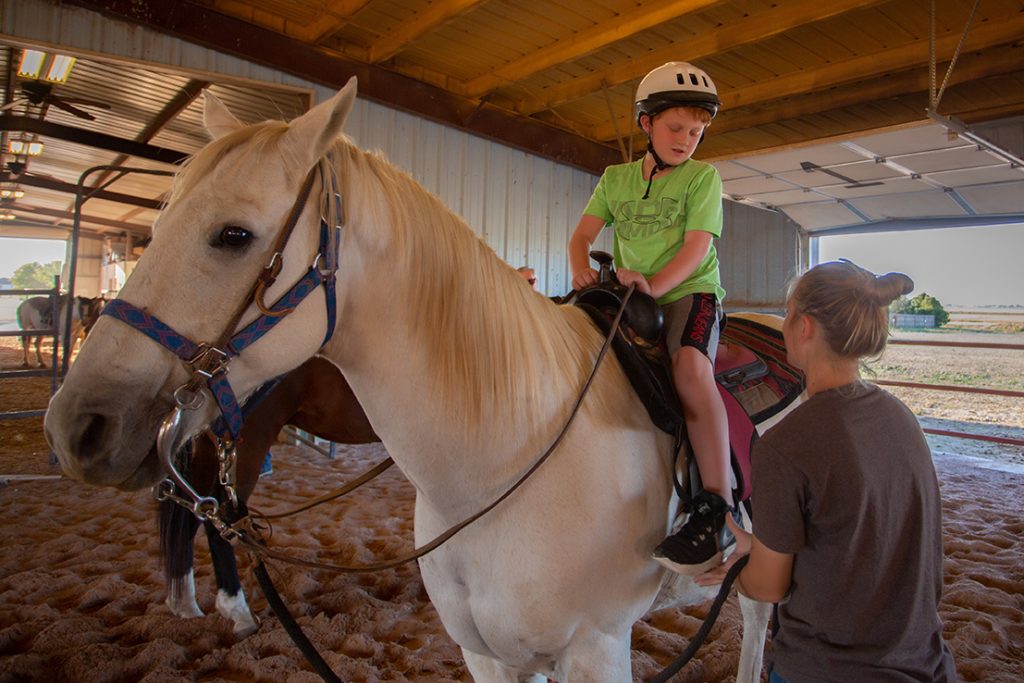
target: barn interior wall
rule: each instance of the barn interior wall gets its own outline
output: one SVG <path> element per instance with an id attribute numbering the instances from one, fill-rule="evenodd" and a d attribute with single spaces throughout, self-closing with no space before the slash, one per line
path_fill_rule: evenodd
<path id="1" fill-rule="evenodd" d="M 549 295 L 564 294 L 571 286 L 565 245 L 598 179 L 594 175 L 359 98 L 347 124 L 347 131 L 362 148 L 381 151 L 461 215 L 501 258 L 514 266 L 529 265 L 537 271 L 539 290 Z M 45 0 L 0 0 L 0 33 L 11 40 L 60 47 L 72 51 L 184 71 L 211 78 L 269 84 L 311 91 L 318 103 L 335 92 L 309 81 L 141 27 L 102 17 L 98 13 Z M 746 307 L 778 307 L 785 280 L 793 273 L 796 256 L 796 228 L 782 216 L 726 201 L 726 228 L 719 246 L 728 301 Z M 611 234 L 606 229 L 595 247 L 611 252 Z"/>
<path id="2" fill-rule="evenodd" d="M 717 243 L 723 287 L 726 291 L 726 310 L 767 310 L 777 312 L 785 309 L 785 291 L 788 281 L 796 274 L 800 258 L 802 236 L 798 225 L 779 212 L 771 211 L 727 200 L 724 204 L 724 224 L 722 236 Z"/>

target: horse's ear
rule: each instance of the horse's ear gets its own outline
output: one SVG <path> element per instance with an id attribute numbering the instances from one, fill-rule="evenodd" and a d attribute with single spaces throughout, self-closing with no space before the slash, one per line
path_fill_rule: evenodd
<path id="1" fill-rule="evenodd" d="M 242 127 L 243 125 L 216 96 L 208 91 L 204 93 L 204 125 L 211 138 L 215 139 Z"/>
<path id="2" fill-rule="evenodd" d="M 333 142 L 342 132 L 344 124 L 355 102 L 357 86 L 357 77 L 352 77 L 342 89 L 331 98 L 319 104 L 309 111 L 291 122 L 286 136 L 289 145 L 295 152 L 305 171 L 326 153 Z"/>

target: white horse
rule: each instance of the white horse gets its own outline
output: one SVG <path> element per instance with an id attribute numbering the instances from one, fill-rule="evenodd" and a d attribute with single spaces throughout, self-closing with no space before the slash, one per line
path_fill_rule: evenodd
<path id="1" fill-rule="evenodd" d="M 206 101 L 206 125 L 215 137 L 178 176 L 170 202 L 155 226 L 154 238 L 120 296 L 194 340 L 215 340 L 249 290 L 309 168 L 331 153 L 345 207 L 337 286 L 338 330 L 322 352 L 341 368 L 390 454 L 416 488 L 415 541 L 420 546 L 501 496 L 544 452 L 565 421 L 601 347 L 602 337 L 582 312 L 541 298 L 451 211 L 403 172 L 339 136 L 356 94 L 354 79 L 334 97 L 289 124 L 270 122 L 244 127 L 213 98 Z M 511 497 L 419 562 L 424 584 L 449 634 L 462 648 L 468 669 L 477 681 L 629 681 L 631 625 L 653 607 L 703 602 L 715 592 L 663 571 L 650 557 L 672 522 L 671 437 L 655 429 L 614 358 L 608 357 L 562 445 Z M 152 447 L 161 418 L 173 406 L 172 392 L 189 376 L 177 358 L 132 328 L 103 316 L 45 416 L 47 436 L 68 475 L 88 482 L 130 489 L 152 484 L 162 475 Z M 320 288 L 231 364 L 229 379 L 239 397 L 315 354 L 325 335 L 324 297 Z M 301 276 L 317 247 L 318 203 L 310 199 L 284 254 L 284 270 L 265 299 L 271 302 Z M 745 634 L 738 679 L 758 682 L 769 606 L 744 600 Z M 215 417 L 211 400 L 185 421 L 192 434 Z M 253 308 L 241 324 L 258 316 Z"/>
<path id="2" fill-rule="evenodd" d="M 53 318 L 53 302 L 50 296 L 37 296 L 26 299 L 17 308 L 16 316 L 20 328 L 25 331 L 49 329 L 57 329 L 58 336 L 63 339 L 69 296 L 62 293 L 59 297 L 59 306 L 58 318 L 55 326 Z M 79 339 L 84 337 L 96 320 L 102 307 L 103 298 L 75 297 L 72 309 L 72 325 L 71 342 L 72 348 Z M 33 337 L 27 335 L 22 338 L 23 354 L 23 367 L 29 367 L 29 349 Z M 40 349 L 43 336 L 34 336 L 35 342 L 36 362 L 38 367 L 45 367 Z"/>

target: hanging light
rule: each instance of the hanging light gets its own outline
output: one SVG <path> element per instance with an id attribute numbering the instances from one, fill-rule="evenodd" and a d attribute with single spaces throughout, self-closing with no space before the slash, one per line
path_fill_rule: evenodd
<path id="1" fill-rule="evenodd" d="M 39 141 L 18 139 L 13 139 L 8 141 L 8 152 L 16 156 L 38 156 L 42 153 L 43 147 L 43 143 Z"/>
<path id="2" fill-rule="evenodd" d="M 54 83 L 62 83 L 66 82 L 75 63 L 76 59 L 72 56 L 56 54 L 52 55 L 38 50 L 24 49 L 18 69 L 18 75 L 26 78 L 41 79 Z"/>
<path id="3" fill-rule="evenodd" d="M 14 213 L 7 211 L 2 211 L 0 214 L 0 221 L 9 221 L 14 220 L 18 217 Z"/>
<path id="4" fill-rule="evenodd" d="M 20 187 L 15 186 L 13 187 L 6 187 L 0 188 L 0 200 L 22 199 L 25 193 Z"/>

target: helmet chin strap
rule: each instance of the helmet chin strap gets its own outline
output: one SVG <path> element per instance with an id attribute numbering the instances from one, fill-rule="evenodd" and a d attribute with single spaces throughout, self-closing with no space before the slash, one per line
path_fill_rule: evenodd
<path id="1" fill-rule="evenodd" d="M 652 142 L 650 136 L 648 136 L 648 142 L 647 151 L 651 154 L 655 164 L 649 177 L 647 187 L 642 199 L 647 199 L 653 182 L 653 178 L 656 173 L 669 167 L 660 157 L 655 150 Z"/>

